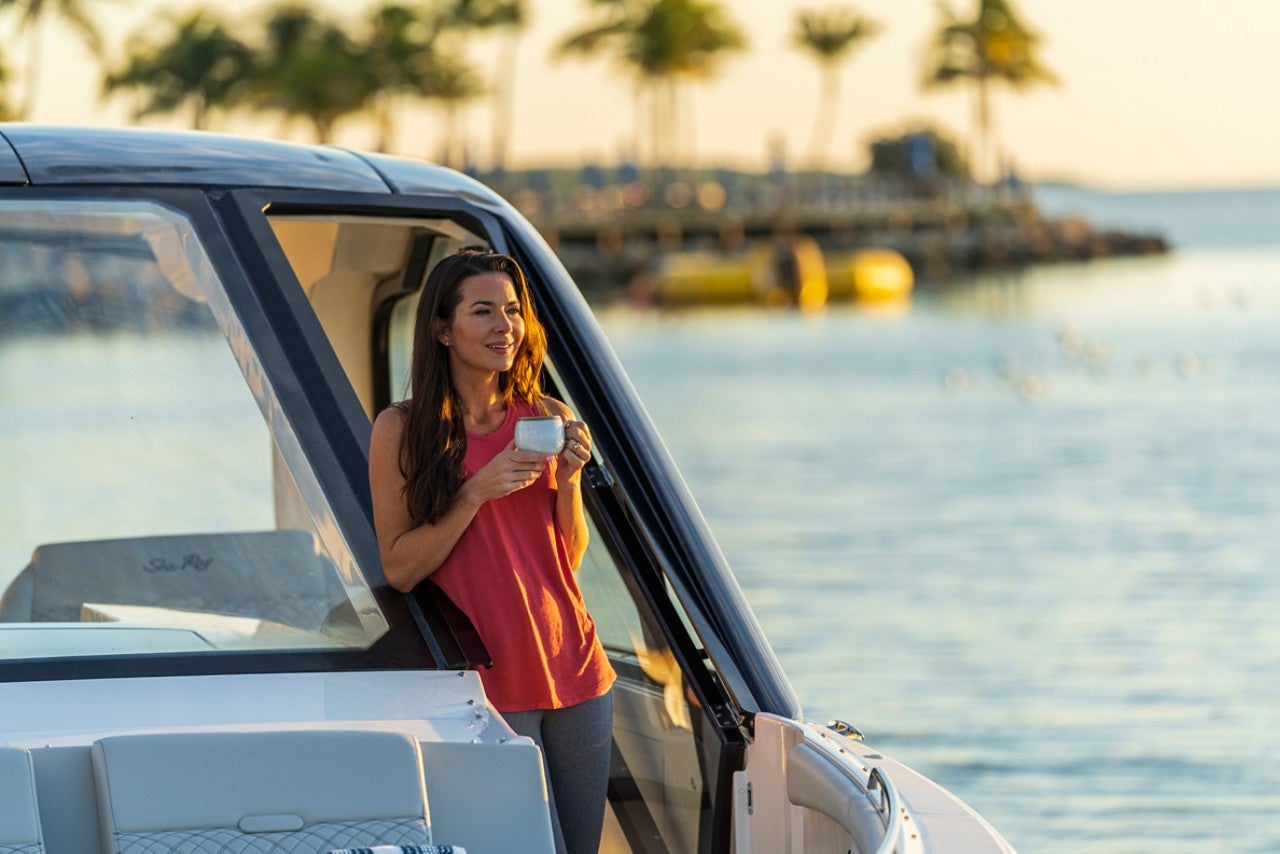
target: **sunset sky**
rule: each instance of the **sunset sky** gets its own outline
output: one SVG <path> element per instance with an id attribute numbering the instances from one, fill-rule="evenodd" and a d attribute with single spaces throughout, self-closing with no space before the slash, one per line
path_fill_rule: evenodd
<path id="1" fill-rule="evenodd" d="M 1043 59 L 1062 80 L 1060 88 L 1036 88 L 1023 93 L 1000 91 L 995 101 L 996 130 L 1024 177 L 1070 179 L 1113 188 L 1280 185 L 1280 53 L 1273 34 L 1280 31 L 1280 3 L 1263 0 L 1016 0 L 1024 19 L 1044 37 Z M 781 140 L 794 166 L 806 148 L 816 109 L 818 73 L 813 62 L 790 47 L 787 36 L 795 10 L 825 6 L 825 0 L 724 0 L 750 41 L 749 50 L 726 60 L 719 76 L 693 90 L 694 137 L 699 164 L 764 169 L 771 140 Z M 552 48 L 566 33 L 591 19 L 587 0 L 530 0 L 533 21 L 518 43 L 517 107 L 510 143 L 512 166 L 618 161 L 633 133 L 635 114 L 631 82 L 606 60 L 552 62 Z M 862 0 L 851 5 L 883 24 L 885 29 L 841 68 L 842 93 L 831 166 L 862 169 L 868 136 L 898 129 L 909 119 L 927 120 L 961 139 L 971 133 L 971 94 L 966 88 L 926 94 L 917 85 L 925 43 L 939 21 L 933 0 Z M 46 65 L 34 121 L 49 123 L 119 124 L 129 121 L 125 100 L 98 104 L 99 70 L 58 24 L 46 30 Z M 115 56 L 125 34 L 156 18 L 158 9 L 195 3 L 115 0 L 98 6 Z M 426 157 L 435 152 L 435 120 L 423 107 L 403 121 L 397 152 Z M 482 164 L 490 149 L 490 109 L 483 102 L 470 111 L 466 124 Z M 237 19 L 268 6 L 266 0 L 224 0 L 207 4 Z M 281 135 L 281 123 L 222 120 L 216 129 Z M 488 38 L 473 42 L 472 57 L 483 70 L 492 69 L 501 44 Z M 337 143 L 370 146 L 369 132 L 354 122 L 339 129 Z M 21 49 L 7 37 L 5 54 L 13 71 L 21 70 Z M 324 0 L 329 9 L 357 9 L 356 3 Z M 952 0 L 952 7 L 971 15 L 971 0 Z M 156 119 L 149 124 L 177 127 L 181 122 Z M 305 127 L 292 132 L 305 140 Z"/>

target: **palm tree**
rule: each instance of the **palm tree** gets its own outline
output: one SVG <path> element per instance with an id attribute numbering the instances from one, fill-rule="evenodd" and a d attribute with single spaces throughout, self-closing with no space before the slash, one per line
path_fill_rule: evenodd
<path id="1" fill-rule="evenodd" d="M 102 56 L 102 42 L 98 29 L 89 16 L 85 6 L 93 0 L 0 0 L 0 14 L 11 12 L 17 16 L 16 35 L 26 35 L 26 72 L 24 76 L 23 99 L 18 112 L 19 117 L 25 119 L 31 115 L 37 94 L 42 52 L 41 25 L 50 18 L 58 18 L 68 24 L 84 42 L 95 56 Z"/>
<path id="2" fill-rule="evenodd" d="M 0 59 L 0 121 L 11 121 L 16 117 L 15 112 L 10 105 L 8 94 L 9 71 L 1 56 Z"/>
<path id="3" fill-rule="evenodd" d="M 817 113 L 810 140 L 808 159 L 813 168 L 820 170 L 824 167 L 829 153 L 839 101 L 839 64 L 849 58 L 857 47 L 881 32 L 882 27 L 878 22 L 865 17 L 852 7 L 829 7 L 823 11 L 799 10 L 795 15 L 791 41 L 794 46 L 814 57 L 820 66 L 821 78 Z"/>
<path id="4" fill-rule="evenodd" d="M 991 159 L 993 120 L 990 102 L 991 83 L 1004 83 L 1015 89 L 1022 89 L 1038 83 L 1056 84 L 1059 80 L 1041 61 L 1038 55 L 1041 38 L 1022 23 L 1013 9 L 1011 0 L 978 0 L 977 16 L 971 21 L 961 21 L 950 7 L 939 0 L 938 9 L 945 20 L 933 39 L 926 62 L 923 84 L 926 89 L 970 81 L 975 88 L 976 151 L 971 159 L 976 172 Z"/>
<path id="5" fill-rule="evenodd" d="M 190 125 L 195 130 L 206 129 L 209 110 L 232 106 L 248 87 L 251 64 L 251 50 L 230 32 L 214 13 L 204 9 L 196 9 L 181 17 L 172 12 L 165 16 L 169 31 L 161 40 L 153 40 L 150 33 L 157 28 L 150 24 L 129 38 L 123 66 L 105 76 L 103 88 L 107 95 L 122 90 L 143 90 L 148 96 L 133 113 L 135 119 L 158 113 L 169 114 L 185 108 L 191 110 Z"/>
<path id="6" fill-rule="evenodd" d="M 444 115 L 444 123 L 439 152 L 436 159 L 444 165 L 459 168 L 465 167 L 470 158 L 461 134 L 461 112 L 464 105 L 485 91 L 483 84 L 469 64 L 457 54 L 443 54 L 436 57 L 429 80 L 420 94 L 426 99 L 438 102 Z"/>
<path id="7" fill-rule="evenodd" d="M 378 151 L 391 151 L 394 135 L 394 117 L 397 99 L 412 95 L 422 96 L 429 89 L 434 72 L 436 41 L 439 28 L 418 9 L 394 3 L 387 3 L 375 9 L 370 17 L 370 30 L 360 49 L 366 67 L 376 81 L 375 89 L 370 105 L 378 132 Z"/>
<path id="8" fill-rule="evenodd" d="M 505 167 L 508 141 L 511 133 L 516 79 L 515 60 L 520 30 L 528 24 L 525 0 L 453 0 L 454 5 L 447 15 L 450 24 L 459 28 L 462 32 L 496 30 L 508 36 L 499 46 L 498 60 L 494 75 L 491 157 L 493 167 L 500 170 Z"/>
<path id="9" fill-rule="evenodd" d="M 329 142 L 336 121 L 367 108 L 376 91 L 377 81 L 360 50 L 337 24 L 313 13 L 303 5 L 283 5 L 270 12 L 265 25 L 266 42 L 259 51 L 253 74 L 254 98 L 261 107 L 278 110 L 290 118 L 302 117 L 311 122 L 317 143 Z"/>
<path id="10" fill-rule="evenodd" d="M 591 0 L 603 13 L 602 19 L 566 37 L 557 48 L 557 55 L 593 56 L 609 49 L 619 65 L 635 78 L 639 95 L 648 95 L 650 106 L 651 153 L 654 166 L 667 167 L 676 154 L 676 140 L 680 139 L 678 108 L 681 83 L 712 77 L 722 56 L 745 47 L 745 37 L 717 0 Z"/>

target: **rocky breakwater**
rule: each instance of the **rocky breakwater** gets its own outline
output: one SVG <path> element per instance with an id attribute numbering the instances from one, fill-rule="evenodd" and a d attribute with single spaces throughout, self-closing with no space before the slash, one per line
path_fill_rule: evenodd
<path id="1" fill-rule="evenodd" d="M 707 190 L 705 184 L 683 195 L 594 191 L 581 187 L 574 193 L 516 193 L 512 198 L 551 244 L 589 297 L 617 297 L 674 253 L 721 253 L 730 257 L 766 244 L 776 249 L 800 242 L 833 256 L 864 249 L 891 249 L 908 260 L 917 281 L 940 285 L 971 274 L 1032 264 L 1084 261 L 1097 258 L 1165 253 L 1169 248 L 1163 236 L 1097 227 L 1083 218 L 1050 218 L 1039 212 L 1029 195 L 967 186 L 925 195 L 860 186 L 856 191 L 807 193 L 767 192 L 725 194 Z"/>
<path id="2" fill-rule="evenodd" d="M 887 217 L 881 229 L 860 234 L 856 241 L 892 248 L 906 257 L 921 280 L 943 282 L 956 276 L 992 270 L 1006 269 L 1033 264 L 1081 261 L 1110 257 L 1163 254 L 1170 250 L 1163 235 L 1099 227 L 1081 217 L 1050 218 L 1041 215 L 1030 202 L 1013 205 L 979 207 L 971 210 L 954 209 L 942 216 L 915 221 L 906 213 Z"/>

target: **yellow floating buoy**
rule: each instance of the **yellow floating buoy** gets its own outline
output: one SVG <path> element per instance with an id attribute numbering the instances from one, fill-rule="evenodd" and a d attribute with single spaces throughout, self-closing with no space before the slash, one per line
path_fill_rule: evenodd
<path id="1" fill-rule="evenodd" d="M 914 275 L 910 265 L 903 255 L 891 249 L 862 249 L 847 253 L 828 254 L 826 268 L 829 296 L 834 299 L 850 299 L 861 302 L 882 302 L 903 300 L 909 297 L 914 285 Z"/>
<path id="2" fill-rule="evenodd" d="M 710 304 L 727 305 L 754 302 L 761 298 L 759 261 L 752 252 L 729 255 L 709 252 L 673 252 L 664 254 L 652 277 L 653 296 L 661 303 L 667 305 L 693 305 Z"/>
<path id="3" fill-rule="evenodd" d="M 827 273 L 822 252 L 815 242 L 807 237 L 790 240 L 758 244 L 742 252 L 730 253 L 699 251 L 665 253 L 645 284 L 646 295 L 665 305 L 713 305 L 762 304 L 773 307 L 797 306 L 804 309 L 822 308 L 827 298 Z"/>

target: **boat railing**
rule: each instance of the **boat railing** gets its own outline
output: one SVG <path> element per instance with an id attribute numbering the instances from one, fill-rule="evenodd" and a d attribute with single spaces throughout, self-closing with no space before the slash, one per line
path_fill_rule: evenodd
<path id="1" fill-rule="evenodd" d="M 899 808 L 899 797 L 895 786 L 887 773 L 881 767 L 871 767 L 866 785 L 866 793 L 870 801 L 873 789 L 880 789 L 880 802 L 877 806 L 872 800 L 873 805 L 885 820 L 885 834 L 880 846 L 876 850 L 876 854 L 890 854 L 898 850 L 898 842 L 902 832 L 902 812 Z"/>
<path id="2" fill-rule="evenodd" d="M 861 850 L 872 850 L 877 854 L 904 854 L 903 820 L 904 810 L 898 791 L 889 774 L 883 767 L 867 764 L 851 750 L 838 744 L 841 739 L 815 728 L 805 727 L 805 740 L 792 748 L 788 758 L 789 766 L 798 763 L 819 776 L 829 777 L 833 771 L 865 795 L 871 812 L 878 818 L 883 829 L 878 844 L 864 846 Z M 822 803 L 804 804 L 816 809 L 843 826 L 856 839 L 866 831 L 865 827 L 849 826 L 850 816 L 842 811 L 825 809 Z M 870 822 L 876 820 L 864 812 Z M 819 769 L 819 765 L 826 768 L 825 774 Z M 792 797 L 793 804 L 798 798 Z"/>

